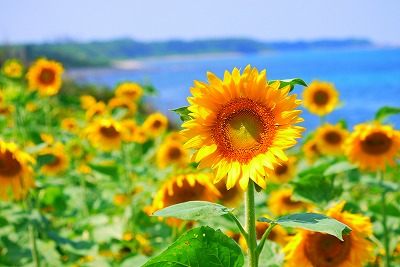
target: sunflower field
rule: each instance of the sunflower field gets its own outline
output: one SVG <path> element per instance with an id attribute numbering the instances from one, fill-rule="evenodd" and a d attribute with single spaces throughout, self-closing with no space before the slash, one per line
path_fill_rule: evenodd
<path id="1" fill-rule="evenodd" d="M 143 96 L 155 93 L 152 87 L 129 81 L 118 84 L 106 93 L 72 90 L 63 79 L 64 68 L 61 63 L 41 57 L 27 67 L 16 59 L 9 59 L 1 65 L 0 85 L 0 266 L 153 266 L 312 267 L 400 266 L 400 184 L 400 131 L 392 126 L 391 120 L 400 113 L 400 107 L 382 107 L 371 120 L 348 129 L 345 118 L 338 122 L 327 121 L 325 116 L 338 107 L 340 98 L 334 84 L 328 81 L 313 81 L 309 84 L 298 78 L 286 80 L 267 80 L 266 73 L 250 66 L 225 71 L 223 79 L 206 72 L 207 81 L 195 81 L 186 107 L 170 107 L 181 116 L 182 124 L 179 128 L 168 120 L 168 116 L 149 107 Z M 319 128 L 305 132 L 300 107 L 308 110 L 320 119 Z"/>

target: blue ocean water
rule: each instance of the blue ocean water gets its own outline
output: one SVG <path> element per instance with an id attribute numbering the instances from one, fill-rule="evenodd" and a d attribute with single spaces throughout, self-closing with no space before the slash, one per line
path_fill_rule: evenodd
<path id="1" fill-rule="evenodd" d="M 85 81 L 97 84 L 105 84 L 112 87 L 123 81 L 132 81 L 140 83 L 150 83 L 157 89 L 158 95 L 147 99 L 157 109 L 165 113 L 172 120 L 178 121 L 179 117 L 168 110 L 188 105 L 186 98 L 191 95 L 189 90 L 193 85 L 193 81 L 198 80 L 206 82 L 206 72 L 210 71 L 222 78 L 225 70 L 231 71 L 235 67 L 243 69 L 249 64 L 261 70 L 266 68 L 268 80 L 296 78 L 301 78 L 308 83 L 314 80 L 333 82 L 340 95 L 342 105 L 326 117 L 326 121 L 335 124 L 341 119 L 345 119 L 350 129 L 356 124 L 372 120 L 377 110 L 384 106 L 400 107 L 400 48 L 374 48 L 376 49 L 348 50 L 323 50 L 286 52 L 261 55 L 228 55 L 185 58 L 172 58 L 142 61 L 140 68 L 134 70 L 106 69 L 101 71 L 75 72 L 75 77 Z M 302 125 L 309 129 L 313 129 L 320 124 L 320 117 L 309 113 L 305 110 L 302 115 L 305 121 Z M 388 122 L 394 125 L 396 129 L 400 129 L 400 115 L 395 115 L 390 117 Z M 297 93 L 300 98 L 304 88 L 297 85 L 292 93 Z"/>

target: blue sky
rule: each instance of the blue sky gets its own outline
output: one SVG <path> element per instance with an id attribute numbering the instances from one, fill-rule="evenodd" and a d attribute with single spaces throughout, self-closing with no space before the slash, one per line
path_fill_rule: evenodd
<path id="1" fill-rule="evenodd" d="M 228 0 L 202 0 L 198 1 L 184 0 L 116 0 L 112 1 L 92 0 L 10 0 L 1 2 L 0 31 L 0 43 L 18 43 L 52 41 L 66 39 L 72 39 L 80 41 L 103 40 L 124 37 L 129 37 L 141 41 L 154 41 L 172 39 L 192 40 L 196 39 L 230 37 L 245 37 L 268 41 L 280 41 L 309 40 L 323 38 L 367 38 L 377 43 L 400 45 L 399 20 L 400 0 L 285 0 L 250 0 L 246 1 Z"/>

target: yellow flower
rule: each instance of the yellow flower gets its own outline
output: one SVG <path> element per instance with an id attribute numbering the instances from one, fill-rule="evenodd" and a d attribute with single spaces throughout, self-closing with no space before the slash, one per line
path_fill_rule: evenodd
<path id="1" fill-rule="evenodd" d="M 169 140 L 165 140 L 160 146 L 158 149 L 156 157 L 158 166 L 161 168 L 164 168 L 170 165 L 174 165 L 177 167 L 187 167 L 189 163 L 189 152 L 187 149 L 183 148 L 183 146 L 182 142 Z"/>
<path id="2" fill-rule="evenodd" d="M 274 164 L 274 169 L 271 175 L 271 178 L 273 182 L 280 184 L 290 181 L 296 174 L 296 166 L 295 161 L 296 163 L 296 159 L 294 156 L 290 156 L 287 161 L 279 160 L 277 161 L 279 162 Z"/>
<path id="3" fill-rule="evenodd" d="M 183 143 L 187 141 L 187 140 L 182 134 L 181 135 L 179 131 L 172 131 L 170 132 L 166 135 L 165 140 L 179 141 L 179 142 Z"/>
<path id="4" fill-rule="evenodd" d="M 148 140 L 146 133 L 145 133 L 141 127 L 137 125 L 136 121 L 132 119 L 126 119 L 128 120 L 124 120 L 121 122 L 124 128 L 126 129 L 127 133 L 124 140 L 126 142 L 133 142 L 137 143 L 142 144 Z"/>
<path id="5" fill-rule="evenodd" d="M 6 76 L 10 78 L 21 78 L 23 74 L 24 70 L 24 67 L 22 63 L 17 59 L 9 59 L 5 61 L 2 67 L 1 72 Z"/>
<path id="6" fill-rule="evenodd" d="M 25 198 L 28 190 L 35 187 L 35 184 L 33 176 L 33 170 L 30 164 L 36 164 L 35 160 L 28 154 L 24 152 L 20 151 L 15 143 L 11 143 L 5 142 L 0 140 L 0 199 L 8 200 L 10 196 L 9 193 L 9 189 L 11 189 L 13 199 L 18 200 Z"/>
<path id="7" fill-rule="evenodd" d="M 339 100 L 338 98 L 339 94 L 332 83 L 316 81 L 310 83 L 309 87 L 305 88 L 303 93 L 304 105 L 311 113 L 316 114 L 320 116 L 323 116 L 333 111 L 337 105 Z"/>
<path id="8" fill-rule="evenodd" d="M 110 151 L 114 149 L 119 149 L 122 141 L 125 137 L 126 133 L 122 125 L 118 122 L 112 119 L 107 119 L 103 118 L 103 119 L 96 120 L 89 124 L 83 132 L 86 135 L 92 146 L 97 147 L 105 151 Z"/>
<path id="9" fill-rule="evenodd" d="M 344 152 L 344 148 L 343 146 L 345 141 L 349 134 L 348 130 L 341 128 L 341 124 L 337 124 L 336 126 L 326 123 L 317 129 L 315 134 L 315 138 L 317 145 L 318 149 L 321 153 L 325 155 L 338 156 L 342 155 Z"/>
<path id="10" fill-rule="evenodd" d="M 66 147 L 68 152 L 71 157 L 76 158 L 81 158 L 84 154 L 84 148 L 82 142 L 82 140 L 78 139 L 73 139 L 67 143 L 67 147 Z"/>
<path id="11" fill-rule="evenodd" d="M 12 105 L 7 105 L 3 103 L 1 103 L 0 106 L 0 115 L 2 115 L 6 117 L 10 116 L 15 110 L 15 107 Z"/>
<path id="12" fill-rule="evenodd" d="M 78 133 L 80 129 L 80 128 L 78 124 L 77 119 L 73 117 L 67 117 L 69 118 L 64 118 L 61 122 L 61 128 L 68 132 L 73 133 Z"/>
<path id="13" fill-rule="evenodd" d="M 50 145 L 54 143 L 54 138 L 51 134 L 41 133 L 40 134 L 41 140 L 44 142 L 48 143 Z"/>
<path id="14" fill-rule="evenodd" d="M 169 206 L 188 201 L 200 200 L 214 202 L 221 195 L 212 183 L 211 184 L 209 174 L 201 173 L 189 173 L 175 176 L 165 182 L 161 187 L 154 198 L 151 206 L 146 211 L 151 214 L 158 210 L 162 209 Z M 167 223 L 174 225 L 180 224 L 181 220 L 173 218 L 168 218 Z"/>
<path id="15" fill-rule="evenodd" d="M 301 201 L 297 201 L 292 199 L 293 190 L 291 189 L 280 189 L 282 190 L 273 191 L 267 201 L 268 208 L 277 216 L 285 215 L 291 213 L 304 211 L 312 205 Z"/>
<path id="16" fill-rule="evenodd" d="M 128 118 L 135 114 L 137 108 L 136 104 L 131 101 L 130 99 L 126 98 L 113 98 L 109 100 L 108 105 L 109 110 L 111 114 L 112 114 L 119 110 L 124 109 L 125 109 L 125 113 L 126 112 L 122 118 Z"/>
<path id="17" fill-rule="evenodd" d="M 124 194 L 123 194 L 118 193 L 114 195 L 113 202 L 116 206 L 127 206 L 129 204 L 129 200 L 128 195 Z M 129 241 L 128 239 L 127 241 Z"/>
<path id="18" fill-rule="evenodd" d="M 350 162 L 358 164 L 359 169 L 367 171 L 386 170 L 386 164 L 393 166 L 397 165 L 396 160 L 400 158 L 400 131 L 394 130 L 391 126 L 385 125 L 380 125 L 378 122 L 373 124 L 360 124 L 355 126 L 354 131 L 346 141 L 345 146 L 345 153 L 348 157 Z"/>
<path id="19" fill-rule="evenodd" d="M 167 128 L 168 124 L 168 118 L 161 113 L 160 112 L 156 112 L 156 113 L 151 114 L 147 117 L 142 126 L 142 128 L 146 134 L 150 137 L 156 137 L 163 133 Z"/>
<path id="20" fill-rule="evenodd" d="M 95 103 L 88 108 L 85 115 L 86 115 L 86 119 L 87 121 L 91 121 L 93 119 L 105 114 L 106 110 L 106 105 L 104 102 L 100 101 Z"/>
<path id="21" fill-rule="evenodd" d="M 143 89 L 137 84 L 132 82 L 126 82 L 121 84 L 116 88 L 115 95 L 117 96 L 115 97 L 127 99 L 132 101 L 136 101 L 139 100 L 143 93 Z"/>
<path id="22" fill-rule="evenodd" d="M 305 142 L 302 148 L 302 150 L 307 161 L 307 163 L 311 165 L 312 164 L 322 155 L 320 150 L 317 144 L 317 141 L 315 137 L 313 137 Z"/>
<path id="23" fill-rule="evenodd" d="M 214 171 L 215 178 L 214 183 L 219 182 L 222 178 L 227 178 L 226 185 L 229 190 L 238 182 L 243 190 L 247 189 L 249 178 L 262 188 L 266 187 L 265 177 L 268 178 L 273 169 L 273 164 L 277 162 L 277 158 L 288 160 L 283 150 L 290 148 L 296 144 L 295 138 L 300 138 L 304 128 L 291 125 L 304 121 L 298 117 L 301 111 L 293 109 L 300 105 L 301 101 L 296 99 L 296 95 L 287 96 L 290 90 L 289 86 L 279 89 L 279 81 L 268 86 L 265 69 L 260 74 L 256 68 L 251 69 L 250 65 L 245 68 L 242 75 L 236 67 L 231 74 L 226 70 L 223 81 L 210 72 L 207 73 L 209 84 L 197 81 L 194 82 L 195 87 L 191 88 L 193 96 L 188 98 L 190 115 L 193 119 L 184 123 L 181 127 L 188 128 L 181 132 L 189 139 L 185 144 L 185 148 L 194 148 L 198 149 L 193 155 L 192 160 L 199 163 L 199 168 L 211 167 Z"/>
<path id="24" fill-rule="evenodd" d="M 63 144 L 59 142 L 58 142 L 52 147 L 48 147 L 43 149 L 40 153 L 42 155 L 50 155 L 54 157 L 54 159 L 51 163 L 43 164 L 40 170 L 40 171 L 46 175 L 57 175 L 66 171 L 69 167 L 69 158 L 67 157 L 65 149 Z"/>
<path id="25" fill-rule="evenodd" d="M 27 103 L 25 107 L 28 112 L 34 112 L 38 110 L 38 106 L 37 105 L 34 101 L 31 101 Z"/>
<path id="26" fill-rule="evenodd" d="M 359 214 L 352 214 L 342 210 L 345 202 L 342 202 L 327 212 L 327 215 L 349 226 L 353 230 L 347 235 L 343 235 L 344 242 L 332 235 L 304 230 L 300 230 L 289 242 L 284 248 L 286 263 L 286 267 L 311 267 L 315 266 L 330 267 L 362 267 L 369 261 L 373 259 L 373 244 L 367 239 L 372 233 L 372 225 L 368 217 L 364 217 Z"/>
<path id="27" fill-rule="evenodd" d="M 30 67 L 26 76 L 28 80 L 29 84 L 29 90 L 33 91 L 38 90 L 40 95 L 52 96 L 58 93 L 61 86 L 62 82 L 61 76 L 64 71 L 62 64 L 53 60 L 49 60 L 41 58 L 34 62 L 32 66 Z"/>
<path id="28" fill-rule="evenodd" d="M 80 103 L 82 109 L 86 110 L 93 106 L 93 105 L 97 103 L 96 99 L 93 96 L 89 95 L 83 95 L 79 97 L 81 105 Z"/>

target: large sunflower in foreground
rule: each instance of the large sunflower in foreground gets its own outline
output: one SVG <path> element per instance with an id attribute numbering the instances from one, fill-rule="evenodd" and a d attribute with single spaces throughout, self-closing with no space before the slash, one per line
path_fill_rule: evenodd
<path id="1" fill-rule="evenodd" d="M 119 149 L 122 141 L 126 139 L 127 132 L 126 131 L 122 124 L 117 121 L 110 119 L 103 118 L 96 120 L 91 123 L 84 129 L 83 134 L 86 135 L 92 146 L 97 147 L 105 151 L 110 151 L 114 149 Z"/>
<path id="2" fill-rule="evenodd" d="M 372 225 L 368 217 L 364 217 L 358 214 L 352 214 L 346 211 L 342 211 L 345 204 L 344 201 L 328 211 L 326 215 L 339 221 L 349 226 L 353 230 L 347 235 L 343 235 L 344 242 L 331 235 L 322 233 L 304 230 L 298 230 L 298 232 L 284 248 L 286 263 L 287 267 L 358 267 L 364 266 L 367 262 L 373 259 L 373 244 L 367 239 L 372 233 Z"/>
<path id="3" fill-rule="evenodd" d="M 41 169 L 39 170 L 46 175 L 57 175 L 66 171 L 69 167 L 69 159 L 67 156 L 64 145 L 62 143 L 58 142 L 56 143 L 55 143 L 53 147 L 47 147 L 42 150 L 40 154 L 43 155 L 50 155 L 53 157 L 52 161 L 42 165 Z"/>
<path id="4" fill-rule="evenodd" d="M 265 177 L 269 177 L 277 158 L 288 160 L 283 150 L 290 148 L 296 144 L 295 138 L 300 138 L 304 128 L 292 125 L 304 121 L 299 116 L 301 110 L 293 110 L 301 104 L 301 100 L 297 100 L 295 95 L 288 96 L 290 89 L 289 85 L 279 90 L 279 81 L 268 86 L 265 69 L 259 73 L 257 69 L 247 66 L 241 75 L 236 67 L 231 74 L 226 70 L 223 81 L 210 72 L 207 73 L 209 84 L 197 81 L 191 89 L 193 96 L 188 98 L 190 115 L 193 119 L 186 122 L 181 126 L 187 129 L 181 131 L 189 139 L 185 144 L 185 148 L 194 148 L 198 150 L 193 154 L 192 161 L 200 162 L 199 168 L 210 167 L 214 170 L 215 184 L 227 176 L 226 186 L 229 190 L 238 182 L 243 190 L 247 189 L 249 179 L 251 179 L 262 188 L 266 187 Z"/>
<path id="5" fill-rule="evenodd" d="M 400 131 L 394 129 L 388 125 L 382 125 L 378 123 L 373 123 L 371 124 L 360 124 L 355 126 L 354 131 L 346 141 L 345 153 L 348 157 L 350 162 L 358 164 L 359 168 L 362 170 L 368 171 L 385 170 L 387 164 L 394 166 L 397 164 L 395 160 L 400 158 Z"/>
<path id="6" fill-rule="evenodd" d="M 54 95 L 58 93 L 62 83 L 62 79 L 61 77 L 64 70 L 62 64 L 53 60 L 49 60 L 41 58 L 34 62 L 32 66 L 30 67 L 26 76 L 28 80 L 29 84 L 29 90 L 33 91 L 38 90 L 40 95 L 45 95 L 50 96 Z"/>
<path id="7" fill-rule="evenodd" d="M 332 125 L 327 123 L 317 129 L 315 135 L 315 139 L 317 143 L 318 148 L 321 153 L 325 155 L 338 156 L 343 155 L 344 151 L 344 147 L 343 146 L 345 141 L 349 134 L 347 130 L 342 128 L 340 124 Z"/>
<path id="8" fill-rule="evenodd" d="M 189 201 L 201 200 L 204 201 L 215 202 L 220 195 L 219 191 L 216 188 L 210 181 L 209 174 L 201 173 L 189 173 L 187 174 L 177 175 L 166 181 L 161 187 L 154 198 L 151 206 L 146 211 L 151 214 L 156 211 L 172 205 Z M 171 224 L 178 224 L 181 222 L 179 219 L 169 218 L 166 221 Z"/>
<path id="9" fill-rule="evenodd" d="M 35 164 L 35 160 L 28 154 L 24 152 L 20 151 L 15 143 L 11 143 L 0 141 L 0 199 L 7 200 L 10 198 L 9 191 L 10 190 L 12 194 L 12 199 L 19 200 L 25 197 L 28 190 L 31 188 L 35 187 L 34 182 L 33 174 L 33 170 L 30 164 Z"/>
<path id="10" fill-rule="evenodd" d="M 337 105 L 339 100 L 338 96 L 340 95 L 332 83 L 316 81 L 313 81 L 303 92 L 304 105 L 311 113 L 316 114 L 320 116 L 323 116 L 332 112 Z"/>

